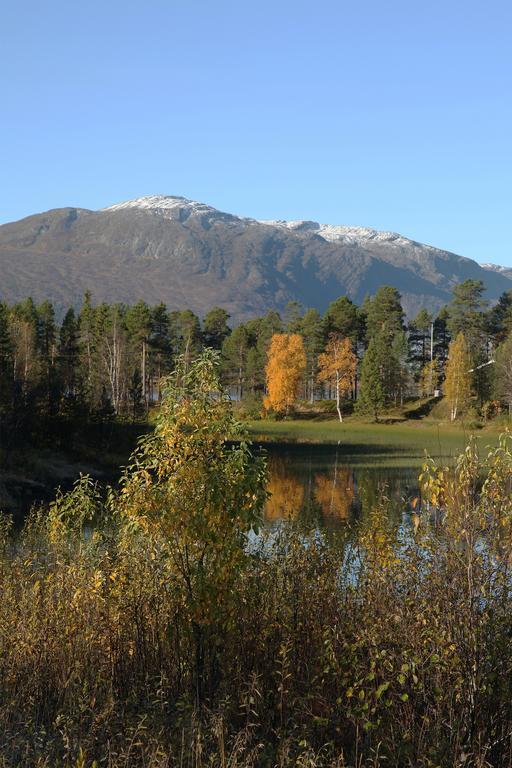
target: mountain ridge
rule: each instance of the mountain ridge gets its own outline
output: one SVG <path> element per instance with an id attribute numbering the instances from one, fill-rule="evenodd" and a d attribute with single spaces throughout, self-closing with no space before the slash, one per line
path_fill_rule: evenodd
<path id="1" fill-rule="evenodd" d="M 32 295 L 37 302 L 49 297 L 60 308 L 79 304 L 85 290 L 91 290 L 96 301 L 163 301 L 172 309 L 190 308 L 202 315 L 214 305 L 224 306 L 235 320 L 246 319 L 273 308 L 281 310 L 292 299 L 323 312 L 330 301 L 345 293 L 359 303 L 382 284 L 392 284 L 402 293 L 407 314 L 414 315 L 422 305 L 434 311 L 448 301 L 454 284 L 468 278 L 485 280 L 488 298 L 495 301 L 502 292 L 512 288 L 512 270 L 483 267 L 471 259 L 406 238 L 398 233 L 383 232 L 367 227 L 325 224 L 309 221 L 261 221 L 220 211 L 203 203 L 176 196 L 152 195 L 125 201 L 97 211 L 80 208 L 55 209 L 0 226 L 0 298 L 12 302 Z"/>

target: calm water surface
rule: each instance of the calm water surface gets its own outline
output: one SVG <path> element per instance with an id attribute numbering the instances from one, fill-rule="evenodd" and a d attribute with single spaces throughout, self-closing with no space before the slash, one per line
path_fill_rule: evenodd
<path id="1" fill-rule="evenodd" d="M 409 466 L 406 458 L 402 458 L 399 466 L 394 466 L 380 457 L 348 455 L 335 445 L 281 445 L 271 444 L 264 447 L 267 455 L 269 475 L 268 490 L 271 495 L 266 504 L 265 519 L 269 525 L 285 521 L 296 521 L 312 528 L 335 529 L 360 519 L 380 500 L 388 497 L 390 512 L 398 521 L 411 512 L 410 500 L 419 494 L 418 476 L 420 471 L 417 460 L 412 457 Z"/>

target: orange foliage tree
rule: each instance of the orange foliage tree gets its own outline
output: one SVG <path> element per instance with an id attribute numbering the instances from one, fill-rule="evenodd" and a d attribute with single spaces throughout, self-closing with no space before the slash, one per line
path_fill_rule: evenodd
<path id="1" fill-rule="evenodd" d="M 277 333 L 272 336 L 268 353 L 266 372 L 267 395 L 264 399 L 264 407 L 268 410 L 272 409 L 278 412 L 288 411 L 296 400 L 306 366 L 306 358 L 302 336 L 298 334 Z"/>
<path id="2" fill-rule="evenodd" d="M 342 422 L 340 403 L 341 396 L 351 391 L 353 387 L 356 373 L 357 359 L 353 351 L 350 339 L 337 334 L 330 334 L 324 353 L 320 354 L 318 360 L 318 381 L 327 383 L 335 389 L 336 406 L 340 422 Z"/>

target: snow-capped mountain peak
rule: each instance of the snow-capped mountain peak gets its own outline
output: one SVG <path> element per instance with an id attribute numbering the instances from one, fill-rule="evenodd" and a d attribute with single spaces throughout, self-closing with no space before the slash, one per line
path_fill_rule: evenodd
<path id="1" fill-rule="evenodd" d="M 227 215 L 208 205 L 179 196 L 161 195 L 149 195 L 118 203 L 101 210 L 107 212 L 122 211 L 132 209 L 138 209 L 171 219 L 177 219 L 183 222 L 192 215 L 212 217 L 223 217 Z"/>
<path id="2" fill-rule="evenodd" d="M 137 209 L 167 218 L 185 222 L 190 216 L 199 218 L 205 223 L 211 223 L 217 220 L 246 226 L 261 225 L 288 230 L 304 237 L 320 236 L 327 241 L 358 245 L 371 241 L 399 245 L 410 245 L 412 241 L 394 232 L 380 231 L 368 227 L 326 224 L 305 220 L 258 220 L 228 214 L 206 204 L 178 196 L 162 195 L 148 195 L 113 205 L 102 210 L 110 212 Z"/>

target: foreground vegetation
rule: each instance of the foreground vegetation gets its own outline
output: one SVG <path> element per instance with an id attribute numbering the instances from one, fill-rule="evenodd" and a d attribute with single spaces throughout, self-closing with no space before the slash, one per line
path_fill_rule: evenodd
<path id="1" fill-rule="evenodd" d="M 507 435 L 482 463 L 471 444 L 451 471 L 428 462 L 422 476 L 423 498 L 415 504 L 418 530 L 391 525 L 384 498 L 358 530 L 335 545 L 290 525 L 280 533 L 254 535 L 265 499 L 263 463 L 254 460 L 216 379 L 214 356 L 206 353 L 187 371 L 177 368 L 154 433 L 142 440 L 117 492 L 104 493 L 83 477 L 69 495 L 60 494 L 48 510 L 33 511 L 20 535 L 12 536 L 7 520 L 2 522 L 0 572 L 0 765 L 7 766 L 324 766 L 512 766 L 512 599 L 510 578 L 512 446 Z M 241 438 L 235 446 L 226 439 L 235 433 Z"/>

